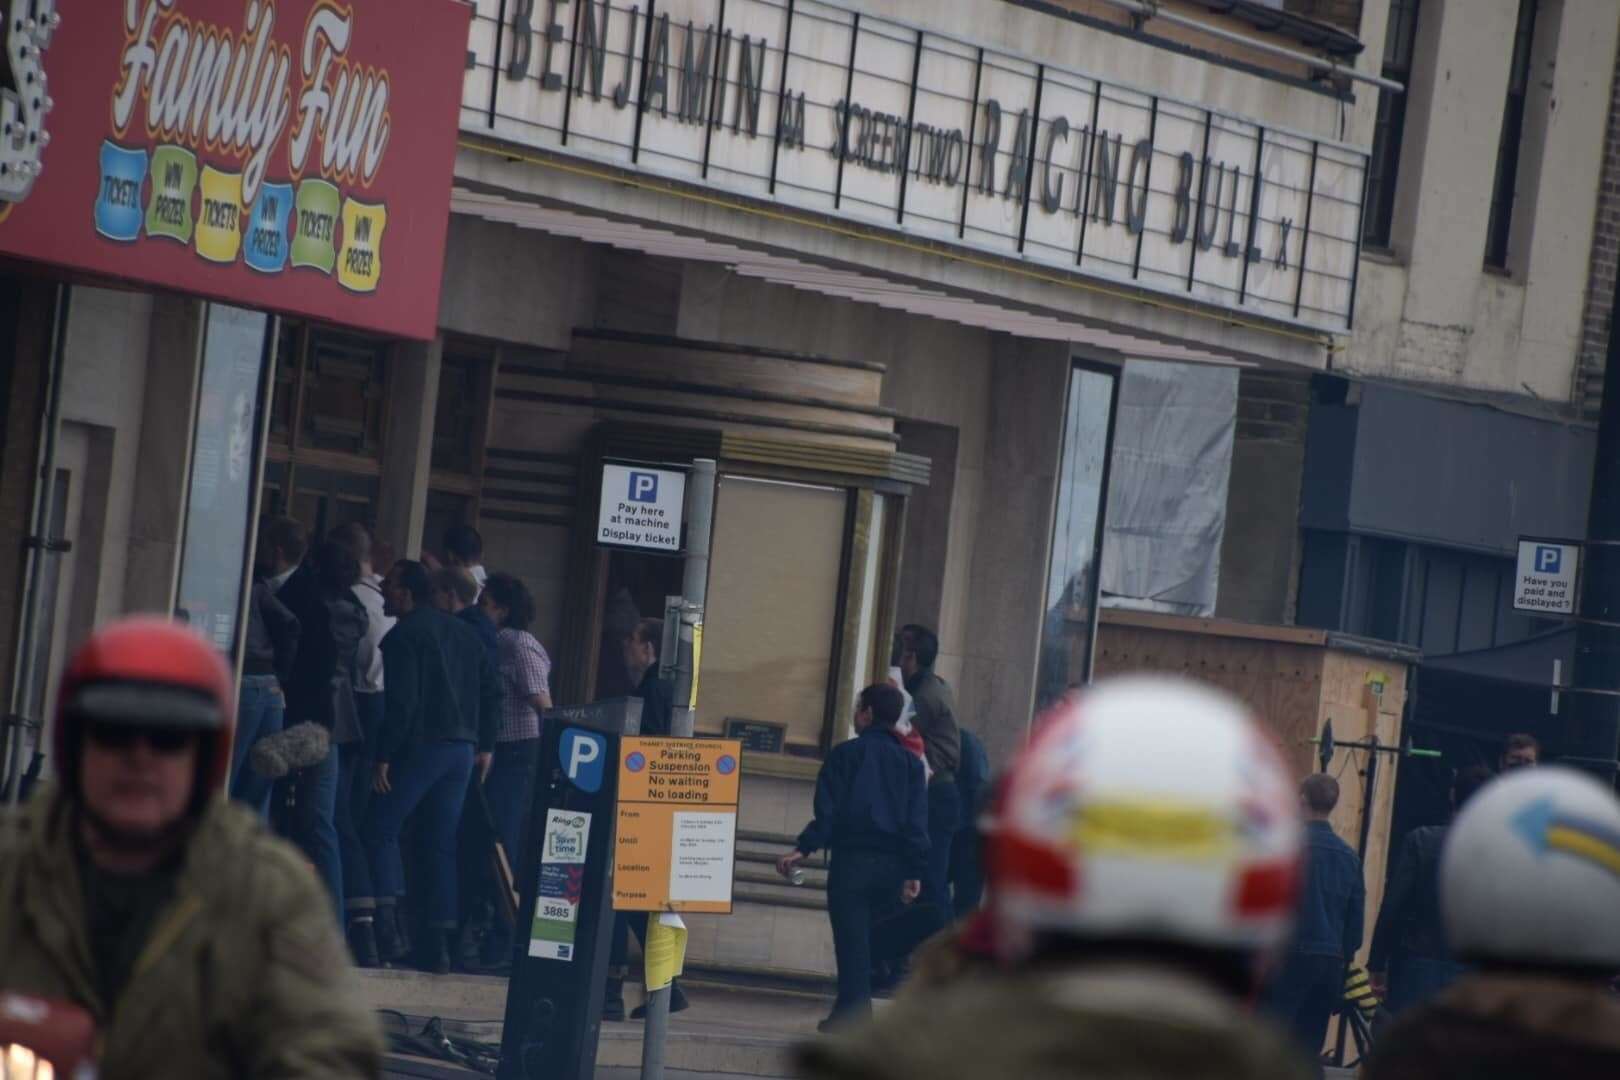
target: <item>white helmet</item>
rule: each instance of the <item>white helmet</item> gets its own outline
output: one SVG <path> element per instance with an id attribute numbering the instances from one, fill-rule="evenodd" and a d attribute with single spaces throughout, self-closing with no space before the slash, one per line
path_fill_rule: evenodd
<path id="1" fill-rule="evenodd" d="M 1104 939 L 1161 942 L 1214 950 L 1259 951 L 1279 944 L 1290 928 L 1302 854 L 1296 787 L 1275 746 L 1240 703 L 1206 686 L 1164 677 L 1131 677 L 1105 683 L 1070 696 L 1043 714 L 1030 744 L 1009 775 L 989 850 L 990 893 L 999 946 L 1014 958 L 1026 954 L 1040 932 Z"/>
<path id="2" fill-rule="evenodd" d="M 1601 783 L 1575 770 L 1553 766 L 1516 771 L 1488 784 L 1466 804 L 1447 834 L 1439 878 L 1441 908 L 1451 948 L 1460 958 L 1554 967 L 1575 966 L 1620 970 L 1620 803 Z"/>

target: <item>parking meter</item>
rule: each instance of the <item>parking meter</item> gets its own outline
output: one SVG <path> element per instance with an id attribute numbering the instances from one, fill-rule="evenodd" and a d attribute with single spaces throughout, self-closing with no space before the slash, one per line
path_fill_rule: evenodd
<path id="1" fill-rule="evenodd" d="M 610 883 L 619 737 L 639 733 L 641 699 L 623 698 L 592 705 L 546 710 L 533 804 L 523 849 L 516 858 L 520 898 L 498 1076 L 503 1080 L 591 1080 L 594 1074 L 614 915 Z"/>

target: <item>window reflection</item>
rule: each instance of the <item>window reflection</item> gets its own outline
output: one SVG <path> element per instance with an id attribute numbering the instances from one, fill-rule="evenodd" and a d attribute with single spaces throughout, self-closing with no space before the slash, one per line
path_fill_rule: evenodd
<path id="1" fill-rule="evenodd" d="M 1072 372 L 1048 578 L 1036 703 L 1042 707 L 1072 687 L 1085 683 L 1090 677 L 1101 531 L 1116 382 L 1115 374 L 1078 367 Z"/>

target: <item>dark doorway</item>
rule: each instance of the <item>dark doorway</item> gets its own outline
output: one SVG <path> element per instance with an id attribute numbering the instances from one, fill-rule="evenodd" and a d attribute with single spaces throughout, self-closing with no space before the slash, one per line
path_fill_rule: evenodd
<path id="1" fill-rule="evenodd" d="M 602 634 L 600 641 L 593 701 L 629 695 L 637 688 L 631 683 L 623 658 L 622 643 L 642 618 L 663 618 L 666 598 L 682 592 L 684 561 L 678 557 L 623 550 L 611 550 L 606 561 L 606 587 L 603 593 Z"/>

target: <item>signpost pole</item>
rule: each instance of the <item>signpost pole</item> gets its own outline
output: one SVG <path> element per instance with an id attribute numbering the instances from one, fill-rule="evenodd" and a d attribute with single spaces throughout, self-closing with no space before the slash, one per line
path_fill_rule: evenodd
<path id="1" fill-rule="evenodd" d="M 693 463 L 687 490 L 689 501 L 683 585 L 684 604 L 677 643 L 677 660 L 675 668 L 674 705 L 670 735 L 679 738 L 692 738 L 695 719 L 693 692 L 696 676 L 695 636 L 702 621 L 709 571 L 709 557 L 715 496 L 716 462 L 712 459 L 696 459 Z"/>
<path id="2" fill-rule="evenodd" d="M 1584 571 L 1579 596 L 1574 685 L 1584 690 L 1620 691 L 1620 489 L 1620 371 L 1620 329 L 1611 324 L 1608 341 L 1588 518 Z M 1601 761 L 1606 780 L 1613 782 L 1616 760 L 1620 758 L 1620 697 L 1605 693 L 1577 693 L 1570 698 L 1575 722 L 1570 737 L 1577 755 Z M 1615 298 L 1620 304 L 1620 279 L 1616 279 Z"/>
<path id="3" fill-rule="evenodd" d="M 712 459 L 695 459 L 688 487 L 689 502 L 687 548 L 683 583 L 684 603 L 677 647 L 676 682 L 670 734 L 677 738 L 691 738 L 694 732 L 695 718 L 692 696 L 694 677 L 694 634 L 701 621 L 706 592 L 715 490 L 716 462 Z M 669 1010 L 673 984 L 648 992 L 643 1040 L 641 1080 L 662 1080 L 669 1022 Z M 655 912 L 649 915 L 649 940 L 652 935 L 651 924 L 660 916 Z"/>

